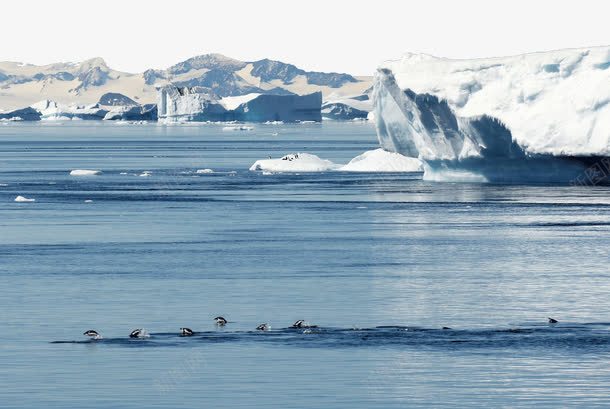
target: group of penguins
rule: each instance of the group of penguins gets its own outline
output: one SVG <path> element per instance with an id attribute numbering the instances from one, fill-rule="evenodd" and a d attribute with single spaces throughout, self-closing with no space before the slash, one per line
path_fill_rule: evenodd
<path id="1" fill-rule="evenodd" d="M 317 328 L 317 325 L 311 325 L 304 320 L 298 320 L 288 328 L 297 329 L 304 329 Z M 141 328 L 139 328 L 132 331 L 129 336 L 131 338 L 147 338 L 150 336 L 147 331 Z M 83 335 L 90 337 L 95 340 L 102 339 L 102 336 L 95 330 L 88 330 L 83 333 Z M 180 328 L 180 336 L 192 336 L 196 333 L 192 329 L 184 327 L 186 328 Z M 221 316 L 213 318 L 217 326 L 224 326 L 230 322 Z M 268 331 L 272 328 L 266 323 L 262 323 L 256 327 L 256 330 L 261 331 Z M 558 320 L 548 317 L 548 323 L 552 325 L 558 323 Z M 449 327 L 442 327 L 443 330 L 449 330 Z"/>
<path id="2" fill-rule="evenodd" d="M 317 326 L 308 324 L 305 320 L 298 320 L 288 328 L 298 329 L 317 328 Z M 150 336 L 147 331 L 141 328 L 139 328 L 132 331 L 129 336 L 131 338 L 147 338 Z M 102 339 L 102 336 L 95 330 L 87 330 L 82 334 L 93 339 Z M 180 328 L 180 336 L 191 336 L 195 334 L 194 330 L 184 327 L 186 328 Z M 222 315 L 214 318 L 216 325 L 221 326 L 225 326 L 228 322 Z M 262 323 L 256 327 L 256 330 L 261 331 L 268 331 L 271 329 L 270 325 L 266 323 Z"/>

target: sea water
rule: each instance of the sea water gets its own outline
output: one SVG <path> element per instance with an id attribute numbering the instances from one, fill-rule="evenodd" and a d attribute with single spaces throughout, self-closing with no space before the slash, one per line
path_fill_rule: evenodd
<path id="1" fill-rule="evenodd" d="M 254 125 L 250 130 L 225 132 L 222 125 L 124 125 L 86 122 L 0 125 L 0 408 L 135 408 L 142 407 L 287 408 L 520 407 L 610 406 L 610 265 L 610 195 L 607 187 L 517 186 L 425 182 L 419 173 L 265 173 L 247 171 L 254 160 L 305 151 L 340 164 L 377 146 L 374 127 L 365 123 L 347 123 Z M 100 332 L 105 339 L 90 342 L 82 333 L 92 328 Z M 151 338 L 128 339 L 134 328 L 146 328 Z M 288 329 L 299 318 L 319 327 L 309 329 Z M 70 176 L 71 170 L 100 170 L 97 176 Z M 212 319 L 221 314 L 231 322 L 218 328 Z M 181 326 L 195 330 L 194 337 L 179 337 Z M 264 321 L 272 327 L 268 332 L 254 331 Z M 26 203 L 13 202 L 18 195 L 37 200 Z M 547 325 L 547 316 L 560 320 L 557 325 Z"/>

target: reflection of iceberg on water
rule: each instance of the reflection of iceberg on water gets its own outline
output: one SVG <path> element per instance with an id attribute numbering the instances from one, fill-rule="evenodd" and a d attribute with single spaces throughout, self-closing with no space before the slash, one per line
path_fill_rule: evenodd
<path id="1" fill-rule="evenodd" d="M 563 87 L 562 92 L 567 98 L 570 91 L 578 95 L 589 88 L 585 82 L 607 80 L 595 90 L 610 100 L 610 71 L 599 74 L 599 59 L 610 60 L 610 48 L 600 55 L 598 50 L 574 50 L 486 60 L 454 61 L 426 56 L 409 56 L 378 70 L 373 91 L 377 131 L 380 144 L 386 150 L 423 160 L 426 180 L 515 183 L 519 182 L 593 184 L 609 182 L 610 168 L 610 128 L 600 128 L 600 124 L 610 123 L 610 104 L 599 103 L 603 96 L 594 97 L 597 102 L 575 100 L 574 112 L 555 106 L 562 102 L 553 87 Z M 533 81 L 541 88 L 526 99 L 519 87 L 530 88 Z M 559 61 L 557 71 L 546 72 L 544 67 L 555 60 Z M 571 58 L 571 71 L 560 65 L 575 53 L 580 59 Z M 587 76 L 585 80 L 579 77 L 577 83 L 570 84 L 568 76 Z M 593 107 L 593 112 L 582 110 L 588 106 Z M 571 89 L 579 84 L 585 89 Z M 581 133 L 570 133 L 579 128 Z"/>

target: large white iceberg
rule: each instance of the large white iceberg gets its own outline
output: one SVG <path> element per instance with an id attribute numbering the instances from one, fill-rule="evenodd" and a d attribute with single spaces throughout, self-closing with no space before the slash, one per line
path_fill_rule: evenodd
<path id="1" fill-rule="evenodd" d="M 373 93 L 377 131 L 381 146 L 385 149 L 424 160 L 425 178 L 437 180 L 456 179 L 499 181 L 572 181 L 585 174 L 596 181 L 610 173 L 604 157 L 610 154 L 610 46 L 586 49 L 566 50 L 509 57 L 472 60 L 451 60 L 422 55 L 408 54 L 402 60 L 385 63 L 377 72 Z"/>

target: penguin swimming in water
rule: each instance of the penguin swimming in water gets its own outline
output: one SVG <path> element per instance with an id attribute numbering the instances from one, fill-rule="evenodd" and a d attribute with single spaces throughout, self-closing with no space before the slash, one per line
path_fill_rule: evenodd
<path id="1" fill-rule="evenodd" d="M 216 325 L 221 326 L 223 326 L 227 324 L 228 322 L 224 317 L 220 316 L 214 318 Z"/>
<path id="2" fill-rule="evenodd" d="M 102 337 L 97 331 L 93 330 L 88 330 L 84 332 L 83 335 L 90 337 L 95 340 L 103 339 L 102 338 Z"/>
<path id="3" fill-rule="evenodd" d="M 189 328 L 180 328 L 181 337 L 182 336 L 190 336 L 194 335 L 194 331 Z"/>
<path id="4" fill-rule="evenodd" d="M 131 332 L 129 336 L 131 338 L 147 338 L 150 336 L 147 332 L 146 330 L 139 328 L 141 329 L 136 329 Z"/>
<path id="5" fill-rule="evenodd" d="M 270 326 L 266 323 L 265 323 L 258 325 L 256 328 L 256 330 L 263 331 L 268 331 L 270 330 Z"/>
<path id="6" fill-rule="evenodd" d="M 305 321 L 303 320 L 298 320 L 290 327 L 293 328 L 303 328 Z"/>
<path id="7" fill-rule="evenodd" d="M 548 323 L 551 324 L 555 324 L 559 322 L 557 320 L 550 317 L 548 317 Z"/>
<path id="8" fill-rule="evenodd" d="M 317 328 L 317 326 L 315 325 L 311 325 L 305 321 L 303 320 L 298 320 L 289 328 L 294 328 L 298 329 L 303 328 Z"/>

